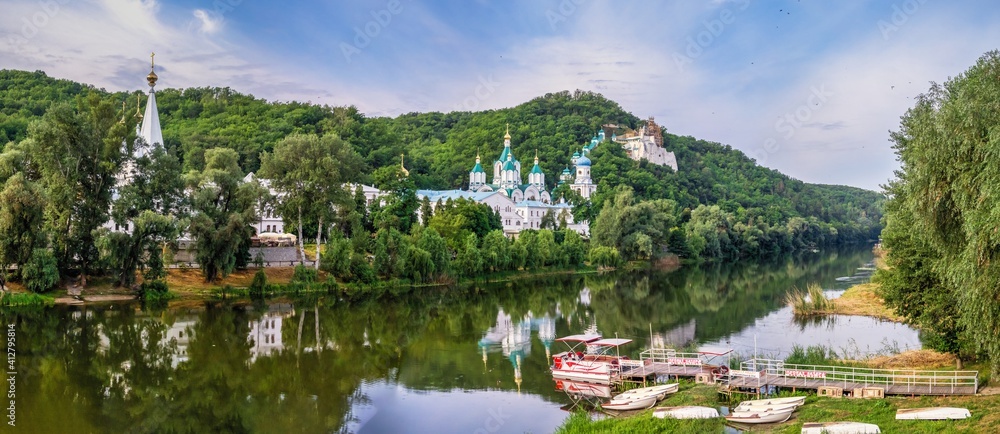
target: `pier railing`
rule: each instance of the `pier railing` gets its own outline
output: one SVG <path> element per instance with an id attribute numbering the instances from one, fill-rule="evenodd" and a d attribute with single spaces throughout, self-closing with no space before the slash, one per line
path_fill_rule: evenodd
<path id="1" fill-rule="evenodd" d="M 645 362 L 646 360 L 656 363 L 679 366 L 701 366 L 704 364 L 699 353 L 678 352 L 674 349 L 662 348 L 652 348 L 644 351 L 640 354 L 640 359 Z"/>
<path id="2" fill-rule="evenodd" d="M 954 394 L 958 389 L 960 394 L 970 387 L 974 394 L 978 387 L 978 371 L 942 371 L 903 369 L 877 369 L 837 366 L 792 364 L 779 360 L 758 358 L 741 362 L 741 371 L 761 372 L 762 374 L 806 381 L 818 381 L 821 386 L 848 387 L 859 384 L 865 386 L 891 386 L 900 393 L 932 393 L 936 390 L 950 390 Z"/>

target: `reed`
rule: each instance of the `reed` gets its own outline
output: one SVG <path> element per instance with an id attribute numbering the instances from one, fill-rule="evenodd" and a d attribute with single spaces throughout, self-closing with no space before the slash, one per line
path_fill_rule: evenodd
<path id="1" fill-rule="evenodd" d="M 832 309 L 834 304 L 832 300 L 826 298 L 822 289 L 817 283 L 813 283 L 808 286 L 806 291 L 794 288 L 786 294 L 785 300 L 787 304 L 791 306 L 795 315 L 812 315 L 829 313 Z"/>

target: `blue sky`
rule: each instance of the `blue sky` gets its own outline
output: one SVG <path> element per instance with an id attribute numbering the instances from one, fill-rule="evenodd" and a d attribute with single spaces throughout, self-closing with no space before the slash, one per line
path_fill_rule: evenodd
<path id="1" fill-rule="evenodd" d="M 898 166 L 887 138 L 915 96 L 965 70 L 1000 41 L 1000 6 L 988 1 L 899 0 L 895 1 L 778 1 L 722 0 L 658 2 L 578 0 L 446 1 L 377 0 L 344 2 L 235 0 L 4 0 L 0 17 L 0 68 L 36 70 L 114 90 L 142 89 L 150 52 L 155 50 L 161 87 L 226 86 L 270 100 L 294 100 L 333 105 L 355 105 L 371 117 L 418 111 L 482 110 L 513 106 L 549 92 L 578 89 L 598 91 L 639 117 L 654 116 L 668 131 L 732 145 L 769 167 L 808 182 L 843 184 L 875 189 L 890 179 Z"/>

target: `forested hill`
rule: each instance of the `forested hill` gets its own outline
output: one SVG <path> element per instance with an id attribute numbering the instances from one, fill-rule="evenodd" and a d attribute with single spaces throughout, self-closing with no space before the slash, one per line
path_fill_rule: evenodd
<path id="1" fill-rule="evenodd" d="M 294 102 L 270 102 L 226 88 L 157 89 L 157 100 L 166 147 L 180 157 L 185 169 L 201 169 L 205 149 L 224 146 L 238 151 L 243 171 L 257 171 L 261 154 L 290 133 L 338 134 L 352 145 L 368 166 L 362 173 L 399 162 L 399 155 L 406 153 L 406 165 L 419 188 L 462 188 L 479 152 L 486 167 L 500 154 L 505 126 L 509 124 L 515 156 L 528 168 L 537 151 L 549 188 L 555 187 L 560 171 L 569 165 L 570 155 L 590 140 L 601 124 L 610 123 L 637 128 L 642 120 L 597 93 L 577 91 L 547 94 L 512 108 L 479 112 L 411 113 L 392 118 L 368 118 L 353 107 L 333 107 Z M 714 211 L 726 227 L 764 225 L 768 226 L 805 225 L 818 232 L 834 234 L 828 241 L 865 240 L 878 235 L 882 194 L 852 187 L 807 184 L 761 166 L 731 146 L 664 133 L 664 146 L 678 156 L 679 174 L 663 167 L 629 160 L 619 146 L 598 146 L 592 154 L 594 179 L 601 184 L 594 204 L 599 207 L 618 185 L 631 185 L 638 200 L 674 199 L 681 209 L 693 210 L 700 205 L 719 206 Z M 83 84 L 51 78 L 40 72 L 1 70 L 0 75 L 0 143 L 25 139 L 29 122 L 39 117 L 55 102 L 69 102 L 82 93 L 97 92 L 118 102 L 126 101 L 129 114 L 135 111 L 137 93 L 112 93 Z M 670 119 L 659 119 L 661 124 L 670 125 Z M 822 240 L 814 234 L 809 240 Z"/>

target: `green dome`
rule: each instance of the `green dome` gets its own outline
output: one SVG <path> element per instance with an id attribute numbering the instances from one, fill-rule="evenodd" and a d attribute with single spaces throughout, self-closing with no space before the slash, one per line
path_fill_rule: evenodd
<path id="1" fill-rule="evenodd" d="M 516 170 L 516 166 L 513 160 L 512 159 L 508 159 L 503 167 L 503 170 L 508 170 L 512 171 Z"/>
<path id="2" fill-rule="evenodd" d="M 485 172 L 483 168 L 480 163 L 476 163 L 473 169 L 472 168 L 472 173 L 483 173 Z"/>
<path id="3" fill-rule="evenodd" d="M 537 164 L 535 164 L 532 169 L 530 173 L 535 174 L 542 173 L 542 171 L 539 165 Z"/>

